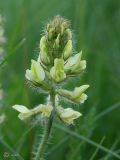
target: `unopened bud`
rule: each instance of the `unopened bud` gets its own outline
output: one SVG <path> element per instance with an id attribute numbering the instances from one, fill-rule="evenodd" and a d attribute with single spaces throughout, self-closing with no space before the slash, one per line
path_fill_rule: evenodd
<path id="1" fill-rule="evenodd" d="M 54 48 L 57 49 L 60 47 L 60 35 L 59 33 L 55 41 Z"/>
<path id="2" fill-rule="evenodd" d="M 45 73 L 42 67 L 39 62 L 38 62 L 34 60 L 30 61 L 32 62 L 31 66 L 31 70 L 28 70 L 27 68 L 25 76 L 28 80 L 34 82 L 32 83 L 36 82 L 41 84 L 45 77 Z"/>
<path id="3" fill-rule="evenodd" d="M 64 63 L 63 59 L 59 59 L 57 57 L 54 61 L 54 66 L 51 68 L 50 73 L 51 76 L 54 81 L 59 82 L 65 79 L 66 77 L 66 75 L 64 71 Z"/>
<path id="4" fill-rule="evenodd" d="M 65 65 L 65 70 L 67 74 L 74 74 L 79 73 L 86 68 L 86 61 L 85 60 L 81 60 L 81 58 L 82 52 L 79 53 L 74 56 L 70 57 Z"/>
<path id="5" fill-rule="evenodd" d="M 72 54 L 72 40 L 69 40 L 65 46 L 63 50 L 63 56 L 64 60 L 68 59 Z"/>
<path id="6" fill-rule="evenodd" d="M 49 57 L 48 52 L 47 45 L 46 38 L 47 37 L 43 36 L 40 41 L 40 58 L 42 63 L 46 65 L 49 65 L 50 63 L 50 55 Z"/>

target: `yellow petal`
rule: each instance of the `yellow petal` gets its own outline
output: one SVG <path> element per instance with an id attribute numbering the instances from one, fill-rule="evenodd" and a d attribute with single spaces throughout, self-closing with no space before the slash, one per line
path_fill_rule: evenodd
<path id="1" fill-rule="evenodd" d="M 29 111 L 30 110 L 26 107 L 22 105 L 15 105 L 11 107 L 21 113 L 28 113 Z"/>
<path id="2" fill-rule="evenodd" d="M 40 58 L 42 63 L 46 65 L 50 64 L 50 58 L 48 54 L 47 46 L 46 42 L 46 38 L 47 37 L 43 36 L 40 41 Z"/>
<path id="3" fill-rule="evenodd" d="M 50 73 L 51 76 L 54 81 L 59 82 L 65 79 L 66 77 L 66 75 L 64 71 L 64 63 L 63 59 L 59 59 L 57 57 L 54 61 L 54 66 L 51 68 Z"/>
<path id="4" fill-rule="evenodd" d="M 75 74 L 79 73 L 86 68 L 86 61 L 85 60 L 81 60 L 82 52 L 81 50 L 81 52 L 69 58 L 65 65 L 65 70 L 68 75 L 71 74 Z"/>
<path id="5" fill-rule="evenodd" d="M 67 125 L 73 124 L 74 120 L 78 118 L 82 115 L 80 112 L 76 111 L 71 108 L 67 108 L 65 109 L 61 107 L 58 108 L 58 113 L 61 119 L 64 123 L 69 124 Z"/>
<path id="6" fill-rule="evenodd" d="M 64 60 L 68 59 L 72 54 L 72 40 L 69 40 L 65 46 L 64 50 L 63 51 L 63 56 Z"/>
<path id="7" fill-rule="evenodd" d="M 45 73 L 39 62 L 38 62 L 34 60 L 32 60 L 31 70 L 32 72 L 32 76 L 34 80 L 38 82 L 42 82 L 43 81 L 45 77 Z"/>
<path id="8" fill-rule="evenodd" d="M 87 88 L 90 86 L 88 85 L 83 85 L 79 87 L 76 87 L 73 91 L 69 91 L 64 89 L 58 89 L 57 92 L 58 94 L 69 99 L 70 100 L 74 101 L 72 102 L 82 103 L 87 99 L 87 95 L 83 93 L 87 90 Z"/>

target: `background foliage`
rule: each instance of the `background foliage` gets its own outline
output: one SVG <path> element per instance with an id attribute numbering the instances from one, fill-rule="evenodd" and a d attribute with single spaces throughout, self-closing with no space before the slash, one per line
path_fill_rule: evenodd
<path id="1" fill-rule="evenodd" d="M 59 123 L 55 123 L 51 138 L 51 142 L 48 146 L 46 157 L 50 160 L 113 160 L 120 159 L 111 154 L 119 154 L 120 150 L 120 82 L 120 35 L 120 0 L 48 0 L 18 0 L 20 1 L 12 0 L 0 0 L 0 12 L 6 19 L 4 27 L 6 32 L 7 42 L 5 50 L 6 50 L 6 56 L 9 56 L 0 69 L 0 80 L 5 94 L 3 106 L 0 108 L 0 112 L 6 114 L 6 120 L 0 127 L 0 156 L 3 160 L 5 151 L 9 153 L 8 159 L 12 160 L 15 159 L 20 159 L 18 153 L 26 160 L 30 159 L 34 142 L 34 138 L 36 134 L 36 130 L 40 132 L 42 131 L 41 125 L 31 129 L 31 124 L 20 121 L 17 117 L 18 113 L 11 109 L 12 104 L 22 104 L 31 107 L 40 103 L 44 102 L 46 95 L 43 96 L 35 90 L 31 88 L 26 84 L 24 75 L 26 69 L 30 67 L 30 58 L 37 58 L 39 51 L 38 47 L 43 28 L 45 23 L 56 14 L 63 16 L 71 21 L 71 27 L 74 33 L 75 44 L 75 49 L 78 51 L 83 50 L 83 56 L 87 61 L 87 70 L 82 76 L 74 81 L 70 81 L 67 87 L 72 89 L 76 84 L 78 85 L 86 83 L 91 84 L 88 93 L 89 97 L 85 104 L 75 108 L 82 112 L 83 116 L 76 121 L 76 125 L 69 130 Z M 90 144 L 91 140 L 97 143 L 99 145 Z M 19 45 L 24 38 L 26 39 L 22 45 Z M 64 104 L 66 108 L 70 104 Z M 36 138 L 40 141 L 40 136 Z M 101 148 L 101 145 L 106 147 Z M 84 138 L 80 137 L 81 134 Z M 104 150 L 107 148 L 110 150 Z"/>

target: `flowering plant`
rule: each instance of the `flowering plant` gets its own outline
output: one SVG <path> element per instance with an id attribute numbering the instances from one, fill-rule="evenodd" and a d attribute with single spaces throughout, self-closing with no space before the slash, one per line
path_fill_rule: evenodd
<path id="1" fill-rule="evenodd" d="M 65 108 L 59 104 L 59 100 L 61 96 L 73 103 L 84 103 L 88 96 L 84 93 L 90 85 L 84 85 L 77 87 L 72 91 L 67 90 L 62 88 L 60 84 L 67 81 L 70 76 L 74 77 L 82 72 L 86 67 L 86 61 L 81 59 L 82 55 L 82 51 L 74 55 L 73 54 L 73 46 L 72 33 L 69 27 L 69 22 L 60 16 L 55 16 L 52 21 L 48 23 L 45 29 L 45 33 L 40 40 L 40 53 L 37 60 L 31 60 L 31 68 L 26 70 L 25 76 L 27 80 L 35 86 L 39 87 L 46 92 L 48 96 L 46 104 L 40 104 L 32 109 L 28 109 L 27 107 L 20 105 L 15 105 L 12 107 L 21 113 L 17 116 L 22 120 L 35 116 L 41 116 L 46 119 L 45 128 L 45 132 L 42 140 L 40 144 L 36 155 L 35 160 L 37 160 L 43 157 L 47 141 L 48 141 L 50 132 L 51 131 L 52 123 L 56 115 L 64 124 L 68 125 L 73 124 L 75 119 L 76 119 L 82 115 L 80 112 L 76 111 L 71 108 Z"/>

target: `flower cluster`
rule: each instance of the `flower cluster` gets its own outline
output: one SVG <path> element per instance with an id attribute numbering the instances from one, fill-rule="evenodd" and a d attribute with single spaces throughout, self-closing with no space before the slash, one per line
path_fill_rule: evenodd
<path id="1" fill-rule="evenodd" d="M 40 53 L 37 60 L 32 60 L 31 63 L 31 68 L 26 70 L 26 72 L 25 76 L 28 81 L 34 85 L 41 88 L 47 92 L 48 94 L 52 91 L 54 92 L 56 97 L 54 101 L 58 101 L 58 98 L 61 96 L 75 103 L 83 103 L 87 99 L 87 95 L 84 93 L 90 85 L 83 85 L 79 87 L 76 87 L 73 91 L 69 91 L 60 87 L 60 85 L 63 81 L 67 81 L 68 77 L 72 76 L 76 76 L 76 75 L 81 73 L 86 67 L 86 61 L 81 59 L 82 55 L 82 50 L 81 52 L 74 55 L 73 54 L 73 48 L 72 33 L 70 29 L 69 28 L 69 22 L 68 22 L 63 18 L 59 16 L 55 16 L 54 19 L 47 24 L 44 34 L 40 40 Z M 23 106 L 17 105 L 13 106 L 13 108 L 20 112 L 19 117 L 21 119 L 25 119 L 39 113 L 46 117 L 49 117 L 54 107 L 50 105 L 44 105 L 42 104 L 30 110 Z M 65 109 L 59 105 L 56 105 L 55 108 L 56 115 L 66 124 L 73 124 L 74 119 L 76 119 L 81 116 L 81 112 L 75 111 L 71 108 L 67 108 Z"/>

